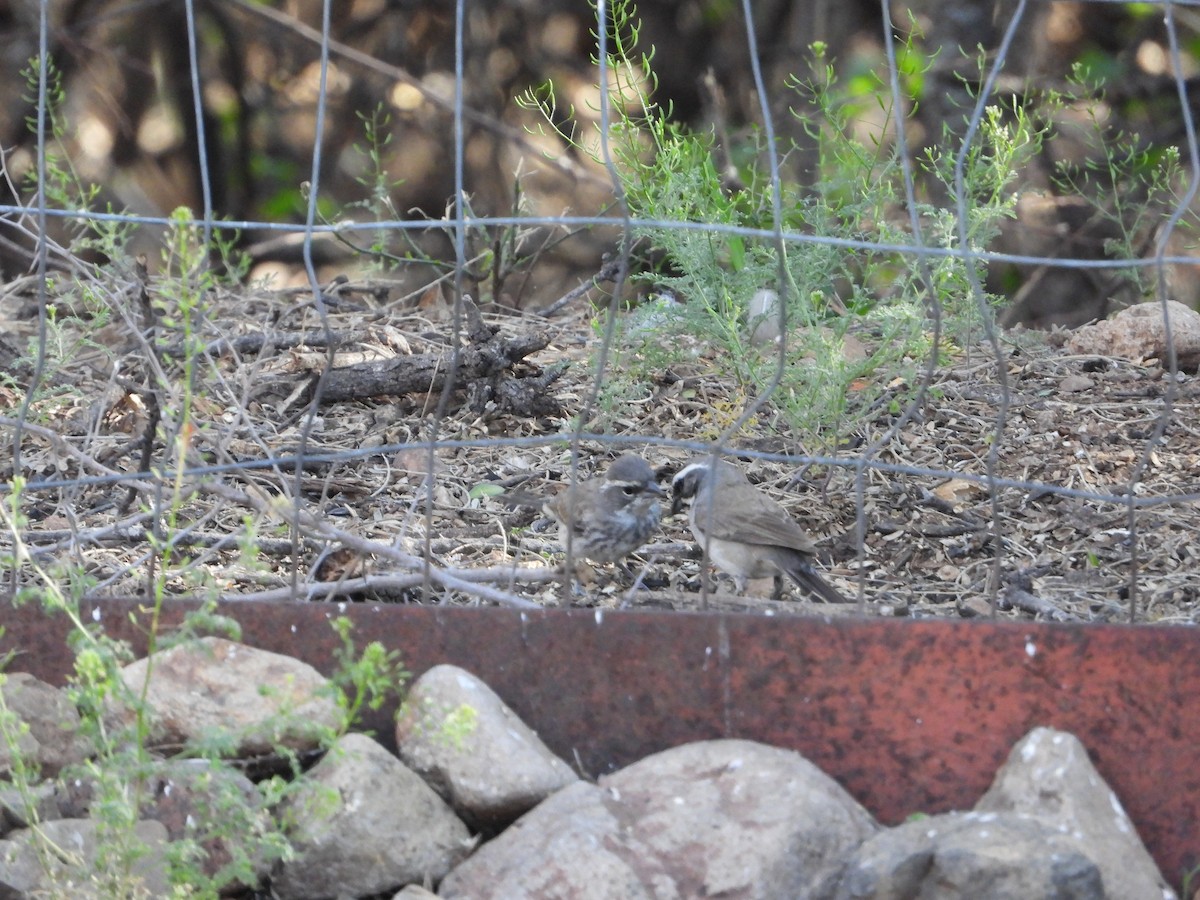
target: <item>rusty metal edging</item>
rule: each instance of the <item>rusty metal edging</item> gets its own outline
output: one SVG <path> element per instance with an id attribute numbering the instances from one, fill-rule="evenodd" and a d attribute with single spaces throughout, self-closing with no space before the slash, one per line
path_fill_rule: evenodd
<path id="1" fill-rule="evenodd" d="M 399 652 L 414 675 L 438 663 L 454 663 L 482 677 L 562 756 L 596 775 L 686 741 L 724 737 L 753 739 L 799 751 L 841 783 L 886 825 L 900 822 L 911 813 L 970 808 L 984 792 L 1015 741 L 1037 725 L 1074 732 L 1124 804 L 1167 879 L 1178 886 L 1184 871 L 1200 864 L 1200 632 L 1187 628 L 1044 625 L 940 621 L 838 620 L 685 613 L 503 610 L 362 605 L 225 603 L 218 611 L 239 621 L 248 644 L 298 657 L 328 673 L 338 644 L 327 620 L 343 613 L 352 618 L 359 646 L 374 639 Z M 26 671 L 60 685 L 71 667 L 64 618 L 0 604 L 0 652 L 16 651 L 11 671 Z M 106 601 L 85 609 L 86 621 L 103 621 L 109 634 L 143 647 L 133 601 Z M 389 708 L 366 723 L 387 743 L 392 743 Z M 184 603 L 167 609 L 165 623 L 178 622 Z"/>

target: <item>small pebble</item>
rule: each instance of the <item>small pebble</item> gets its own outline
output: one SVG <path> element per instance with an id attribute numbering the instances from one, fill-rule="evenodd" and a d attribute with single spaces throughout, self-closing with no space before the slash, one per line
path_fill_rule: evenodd
<path id="1" fill-rule="evenodd" d="M 1065 393 L 1081 392 L 1089 390 L 1094 387 L 1094 382 L 1085 376 L 1076 374 L 1065 377 L 1059 384 L 1059 390 Z"/>

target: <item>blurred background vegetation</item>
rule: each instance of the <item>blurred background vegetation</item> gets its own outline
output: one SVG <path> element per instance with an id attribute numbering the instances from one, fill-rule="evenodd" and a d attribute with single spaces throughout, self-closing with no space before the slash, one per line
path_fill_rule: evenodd
<path id="1" fill-rule="evenodd" d="M 1173 13 L 1185 40 L 1173 65 L 1161 8 L 1151 4 L 1052 2 L 1027 6 L 993 94 L 1005 109 L 1025 112 L 1046 127 L 1046 139 L 1018 174 L 1016 216 L 1004 224 L 990 249 L 1069 258 L 1148 253 L 1189 178 L 1186 126 L 1176 76 L 1194 89 L 1200 48 L 1200 11 L 1180 7 Z M 340 0 L 333 4 L 319 198 L 326 220 L 443 219 L 453 198 L 454 7 L 420 0 Z M 185 6 L 177 2 L 75 0 L 49 3 L 49 51 L 61 81 L 59 151 L 81 183 L 99 186 L 90 208 L 164 217 L 179 206 L 204 210 Z M 594 9 L 584 2 L 510 0 L 467 6 L 464 69 L 466 191 L 475 215 L 592 215 L 612 208 L 613 189 L 604 169 L 514 98 L 552 82 L 564 132 L 594 130 L 598 105 Z M 238 221 L 302 223 L 314 144 L 319 78 L 321 2 L 208 0 L 195 4 L 202 122 L 214 215 Z M 822 43 L 852 130 L 867 144 L 890 142 L 883 24 L 879 4 L 865 0 L 762 0 L 753 4 L 759 52 L 787 179 L 801 190 L 821 177 L 819 142 L 807 123 L 820 112 L 785 84 L 820 75 L 812 45 Z M 653 52 L 653 101 L 681 125 L 713 136 L 715 162 L 735 181 L 761 153 L 761 120 L 740 4 L 727 0 L 684 0 L 639 7 L 641 51 Z M 914 102 L 903 119 L 912 156 L 960 136 L 980 82 L 980 50 L 989 64 L 1018 5 L 919 0 L 891 6 L 906 91 Z M 1116 274 L 1016 265 L 989 268 L 990 289 L 1008 298 L 1005 323 L 1078 324 L 1138 298 L 1143 289 Z M 0 6 L 0 139 L 8 178 L 0 187 L 0 204 L 29 203 L 36 144 L 29 123 L 38 111 L 26 74 L 38 48 L 38 2 L 14 0 Z M 614 230 L 543 230 L 523 240 L 540 251 L 518 279 L 492 280 L 476 294 L 500 306 L 541 306 L 595 273 L 615 245 Z M 272 277 L 276 285 L 305 284 L 298 237 L 252 227 L 239 232 L 251 278 Z M 424 262 L 390 267 L 399 291 L 415 290 L 453 256 L 447 230 L 433 227 L 391 253 Z M 324 235 L 315 255 L 325 276 L 371 262 L 353 242 Z M 0 277 L 13 279 L 30 268 L 30 237 L 0 225 Z M 1187 265 L 1169 271 L 1172 296 L 1196 306 L 1195 271 Z M 130 239 L 130 252 L 159 247 L 163 230 L 143 227 Z M 931 180 L 918 186 L 929 201 L 950 205 L 943 186 Z M 1185 228 L 1169 248 L 1182 256 L 1194 252 Z M 1183 165 L 1166 173 L 1172 147 L 1182 148 Z"/>

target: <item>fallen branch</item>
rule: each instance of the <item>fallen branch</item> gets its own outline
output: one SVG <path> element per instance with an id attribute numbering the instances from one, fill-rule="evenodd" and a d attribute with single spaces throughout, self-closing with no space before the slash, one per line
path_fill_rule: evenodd
<path id="1" fill-rule="evenodd" d="M 1079 617 L 1059 608 L 1049 601 L 1037 596 L 1022 588 L 1010 585 L 1002 593 L 998 599 L 1000 609 L 1014 608 L 1048 621 L 1061 622 L 1080 621 Z"/>
<path id="2" fill-rule="evenodd" d="M 442 392 L 446 388 L 448 376 L 454 374 L 454 389 L 465 389 L 470 408 L 480 411 L 493 402 L 500 411 L 527 416 L 562 416 L 560 404 L 548 391 L 549 385 L 563 374 L 565 367 L 555 366 L 544 369 L 521 361 L 550 344 L 549 336 L 541 332 L 511 335 L 489 328 L 473 331 L 469 345 L 442 353 L 405 355 L 383 360 L 373 360 L 328 371 L 320 396 L 323 403 L 334 403 L 370 397 Z M 258 394 L 290 396 L 296 387 L 294 377 L 269 379 Z M 298 397 L 301 402 L 309 401 L 317 376 L 311 375 L 312 381 Z"/>

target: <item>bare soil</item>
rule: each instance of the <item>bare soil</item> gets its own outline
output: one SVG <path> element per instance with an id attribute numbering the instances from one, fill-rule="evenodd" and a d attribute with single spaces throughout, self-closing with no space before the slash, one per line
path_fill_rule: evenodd
<path id="1" fill-rule="evenodd" d="M 783 503 L 818 542 L 823 573 L 856 603 L 834 607 L 791 595 L 772 600 L 770 582 L 754 583 L 746 597 L 733 596 L 725 578 L 702 593 L 699 557 L 683 517 L 665 518 L 660 538 L 630 563 L 639 585 L 616 567 L 578 564 L 576 591 L 564 596 L 556 538 L 534 510 L 511 507 L 493 495 L 498 488 L 542 494 L 597 471 L 623 449 L 641 450 L 665 479 L 699 451 L 671 443 L 697 442 L 745 399 L 707 352 L 688 373 L 666 371 L 645 393 L 593 423 L 607 439 L 582 441 L 574 467 L 567 437 L 592 392 L 598 332 L 585 299 L 553 316 L 486 316 L 488 329 L 530 351 L 454 394 L 438 418 L 441 392 L 364 396 L 322 403 L 312 422 L 304 415 L 315 377 L 331 356 L 325 347 L 286 339 L 323 328 L 311 297 L 301 292 L 232 292 L 213 298 L 200 334 L 208 349 L 190 400 L 169 339 L 155 358 L 131 312 L 100 328 L 64 297 L 22 450 L 21 471 L 30 482 L 68 480 L 26 492 L 21 537 L 42 565 L 81 563 L 96 595 L 137 595 L 147 582 L 153 504 L 176 485 L 152 475 L 181 455 L 201 470 L 178 481 L 185 498 L 160 524 L 177 539 L 154 564 L 170 568 L 169 591 L 249 598 L 287 595 L 295 567 L 301 588 L 344 579 L 354 599 L 479 604 L 510 598 L 548 605 L 760 611 L 767 614 L 978 616 L 1082 621 L 1197 622 L 1197 458 L 1200 381 L 1181 374 L 1160 439 L 1169 379 L 1157 363 L 1065 356 L 1052 335 L 1006 335 L 1000 361 L 983 345 L 937 369 L 924 403 L 860 472 L 854 464 L 897 420 L 887 403 L 857 414 L 829 446 L 800 446 L 767 405 L 734 448 L 757 453 L 813 454 L 844 464 L 800 464 L 745 457 L 740 461 L 759 487 Z M 403 369 L 406 356 L 447 359 L 456 334 L 447 304 L 430 294 L 417 309 L 397 311 L 377 284 L 347 284 L 331 297 L 328 325 L 338 336 L 336 366 L 383 364 Z M 36 318 L 10 296 L 0 310 L 0 336 L 19 351 L 36 332 Z M 33 370 L 19 362 L 0 360 L 14 381 L 0 388 L 0 412 L 9 435 Z M 399 563 L 427 553 L 434 566 L 467 576 L 452 588 Z M 437 436 L 431 509 L 425 504 L 426 447 Z M 164 424 L 143 467 L 146 434 L 157 403 Z M 521 390 L 505 393 L 502 384 L 536 386 L 537 408 L 520 408 Z M 297 491 L 307 512 L 293 534 L 287 512 Z M 151 391 L 155 368 L 171 371 L 171 389 Z M 189 402 L 194 426 L 181 433 L 174 425 Z M 456 337 L 467 348 L 474 325 L 465 320 Z M 11 472 L 11 441 L 4 441 L 0 466 Z M 985 484 L 992 447 L 997 488 Z M 308 460 L 298 476 L 293 457 L 302 447 Z M 239 337 L 266 333 L 270 340 L 233 343 Z M 1136 510 L 1124 499 L 1132 483 Z"/>

